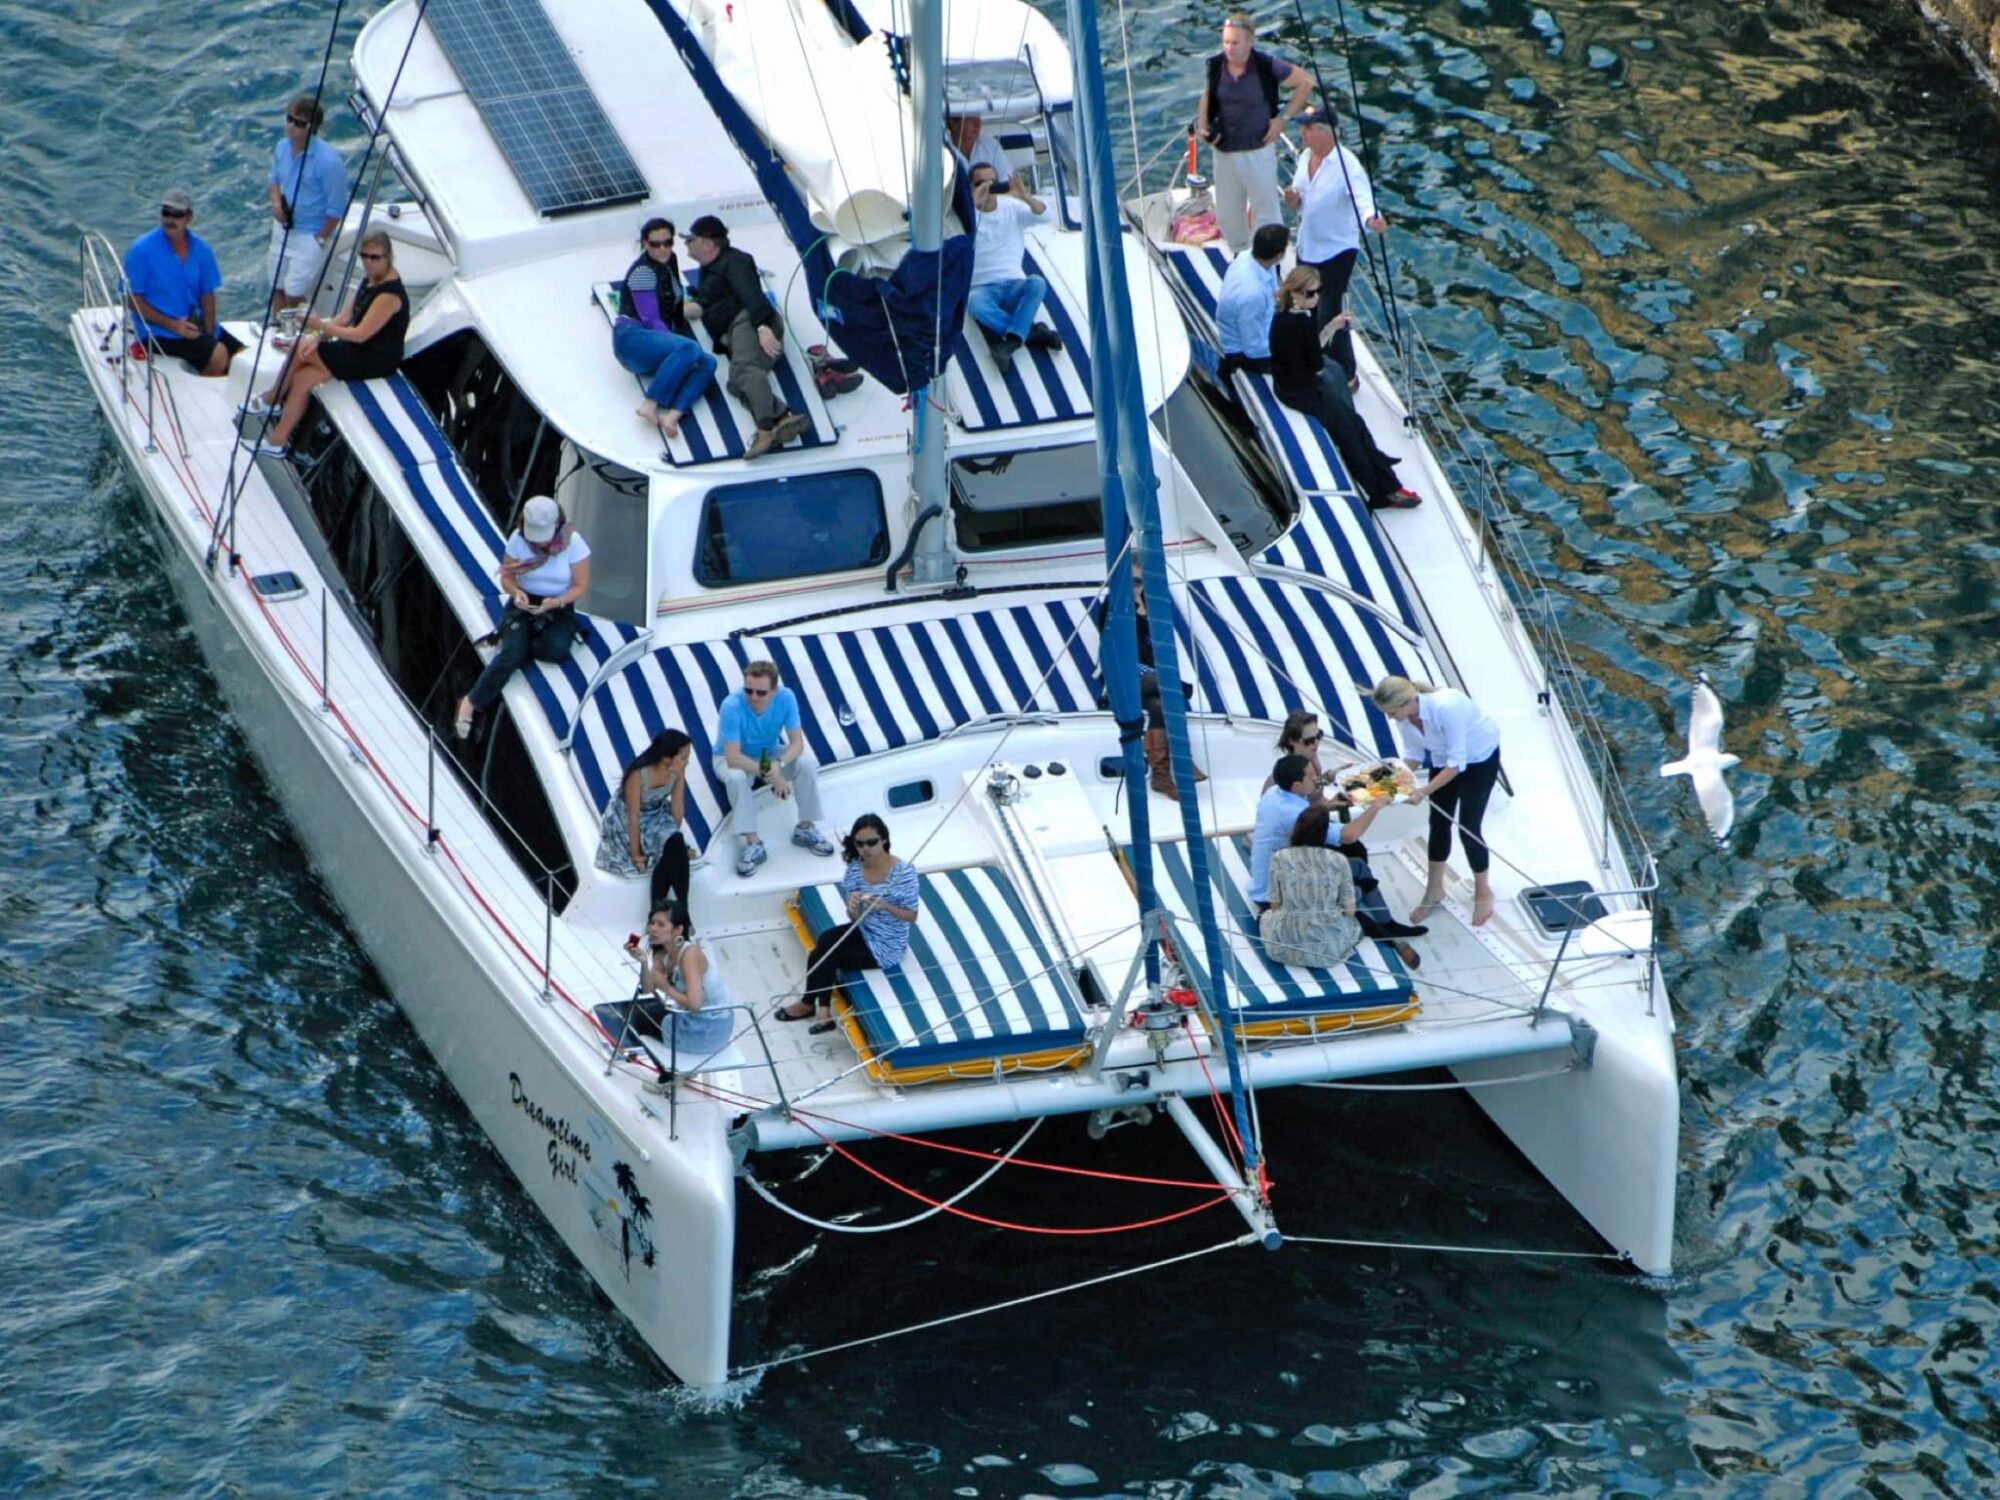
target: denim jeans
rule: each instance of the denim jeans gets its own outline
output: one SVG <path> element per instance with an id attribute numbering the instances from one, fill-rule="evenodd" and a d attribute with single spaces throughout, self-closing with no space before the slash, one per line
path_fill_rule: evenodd
<path id="1" fill-rule="evenodd" d="M 1010 335 L 1019 339 L 1025 339 L 1046 296 L 1046 282 L 1038 276 L 1025 276 L 1015 280 L 977 285 L 970 289 L 968 304 L 972 317 L 984 328 L 997 335 Z"/>
<path id="2" fill-rule="evenodd" d="M 718 363 L 692 339 L 633 323 L 622 323 L 613 329 L 613 353 L 622 367 L 646 381 L 646 396 L 662 408 L 687 413 L 709 385 Z"/>
<path id="3" fill-rule="evenodd" d="M 510 604 L 503 613 L 498 629 L 499 641 L 495 655 L 489 660 L 468 695 L 476 710 L 487 711 L 498 701 L 509 679 L 530 660 L 557 664 L 569 658 L 577 636 L 577 620 L 573 606 L 542 614 L 531 614 Z"/>

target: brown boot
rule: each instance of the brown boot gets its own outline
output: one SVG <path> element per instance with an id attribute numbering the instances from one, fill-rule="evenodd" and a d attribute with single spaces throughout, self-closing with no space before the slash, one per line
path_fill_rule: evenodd
<path id="1" fill-rule="evenodd" d="M 1167 735 L 1164 729 L 1150 729 L 1145 732 L 1144 745 L 1150 772 L 1150 785 L 1152 790 L 1178 802 L 1179 794 L 1174 781 Z"/>

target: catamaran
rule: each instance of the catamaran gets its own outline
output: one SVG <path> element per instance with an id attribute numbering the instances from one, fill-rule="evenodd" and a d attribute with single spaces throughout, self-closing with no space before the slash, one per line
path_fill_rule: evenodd
<path id="1" fill-rule="evenodd" d="M 1067 39 L 1018 0 L 912 7 L 908 38 L 886 8 L 804 0 L 392 0 L 362 30 L 351 60 L 369 154 L 316 307 L 335 310 L 362 230 L 387 230 L 414 307 L 401 369 L 391 378 L 323 386 L 283 458 L 242 445 L 243 401 L 282 357 L 263 322 L 233 324 L 248 347 L 226 379 L 202 379 L 136 337 L 109 243 L 88 234 L 73 339 L 218 684 L 324 880 L 440 1068 L 574 1256 L 676 1376 L 712 1386 L 771 1351 L 732 1348 L 739 1193 L 765 1154 L 1073 1115 L 1117 1164 L 1116 1122 L 1158 1113 L 1186 1134 L 1211 1203 L 1250 1245 L 1284 1242 L 1259 1169 L 1258 1091 L 1445 1068 L 1613 1250 L 1647 1273 L 1671 1266 L 1678 1110 L 1671 1018 L 1653 939 L 1654 872 L 1575 700 L 1573 665 L 1495 553 L 1474 450 L 1449 438 L 1412 329 L 1393 375 L 1364 352 L 1361 412 L 1400 444 L 1419 510 L 1370 514 L 1323 434 L 1249 374 L 1218 382 L 1211 313 L 1224 253 L 1172 242 L 1173 193 L 1117 201 L 1093 5 L 1073 4 Z M 1475 927 L 1462 884 L 1432 918 L 1419 972 L 1372 940 L 1330 970 L 1271 961 L 1245 895 L 1247 838 L 1282 719 L 1310 708 L 1356 769 L 1399 754 L 1366 688 L 1385 674 L 1465 686 L 1501 727 L 1509 776 L 1487 817 L 1498 914 Z M 720 704 L 751 660 L 773 661 L 799 697 L 831 824 L 878 812 L 921 875 L 921 909 L 902 968 L 842 973 L 833 1032 L 772 1024 L 771 1010 L 800 993 L 811 940 L 846 914 L 833 865 L 781 837 L 789 811 L 759 796 L 768 862 L 739 877 L 712 758 Z M 665 444 L 609 350 L 614 285 L 651 215 L 718 215 L 755 259 L 788 331 L 775 375 L 786 404 L 810 419 L 797 444 L 749 459 L 750 414 L 718 385 Z M 702 943 L 736 999 L 729 1044 L 697 1056 L 637 1021 L 625 937 L 644 923 L 647 882 L 596 868 L 600 815 L 632 757 L 669 726 L 695 742 L 684 823 L 698 849 L 689 900 Z M 519 673 L 489 726 L 461 745 L 446 728 L 501 612 L 496 572 L 511 519 L 530 495 L 552 494 L 596 554 L 573 656 Z M 971 114 L 1053 210 L 1026 240 L 1060 344 L 1001 360 L 962 320 L 969 233 L 943 123 Z M 1150 791 L 1140 748 L 1133 568 L 1139 568 L 1180 801 Z M 1370 830 L 1374 868 L 1398 911 L 1423 888 L 1425 811 L 1395 805 Z M 828 345 L 870 375 L 836 400 L 821 392 Z M 1229 1101 L 1217 1135 L 1189 1103 Z"/>

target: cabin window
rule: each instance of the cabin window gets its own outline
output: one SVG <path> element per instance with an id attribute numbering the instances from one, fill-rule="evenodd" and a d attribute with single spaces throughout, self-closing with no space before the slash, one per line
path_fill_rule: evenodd
<path id="1" fill-rule="evenodd" d="M 1151 418 L 1181 468 L 1239 548 L 1249 554 L 1271 544 L 1297 513 L 1286 485 L 1258 433 L 1237 404 L 1196 367 Z"/>
<path id="2" fill-rule="evenodd" d="M 927 804 L 935 800 L 935 785 L 930 779 L 921 780 L 891 786 L 886 793 L 886 801 L 889 808 L 894 810 Z"/>
<path id="3" fill-rule="evenodd" d="M 962 549 L 975 552 L 1102 537 L 1103 529 L 1100 485 L 1095 444 L 1074 445 L 957 460 L 952 466 L 957 538 Z"/>
<path id="4" fill-rule="evenodd" d="M 889 558 L 889 536 L 880 482 L 872 471 L 855 471 L 779 478 L 717 487 L 706 496 L 699 528 L 694 573 L 698 583 L 711 587 L 767 582 L 885 565 Z"/>

